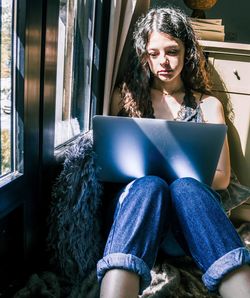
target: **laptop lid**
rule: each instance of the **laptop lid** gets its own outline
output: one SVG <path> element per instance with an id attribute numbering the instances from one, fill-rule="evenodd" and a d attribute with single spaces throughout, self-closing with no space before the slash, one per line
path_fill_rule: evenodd
<path id="1" fill-rule="evenodd" d="M 142 177 L 146 175 L 155 175 L 165 179 L 169 184 L 177 178 L 192 177 L 211 186 L 227 130 L 227 126 L 223 124 L 195 123 L 191 122 L 171 121 L 161 119 L 135 118 L 97 115 L 93 117 L 93 142 L 97 165 L 99 167 L 98 176 L 101 181 L 118 182 L 128 182 L 136 178 Z"/>

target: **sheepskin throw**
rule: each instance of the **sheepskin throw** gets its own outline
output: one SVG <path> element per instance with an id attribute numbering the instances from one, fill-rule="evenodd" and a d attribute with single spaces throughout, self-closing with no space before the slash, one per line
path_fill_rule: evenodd
<path id="1" fill-rule="evenodd" d="M 96 176 L 97 170 L 94 161 L 95 157 L 92 148 L 92 133 L 90 132 L 79 137 L 67 150 L 62 170 L 54 186 L 52 194 L 52 202 L 48 222 L 49 226 L 48 243 L 48 247 L 52 254 L 52 262 L 67 278 L 73 282 L 77 282 L 77 280 L 82 280 L 96 265 L 96 263 L 101 254 L 101 243 L 100 230 L 98 218 L 98 212 L 101 201 L 102 186 L 98 181 Z"/>

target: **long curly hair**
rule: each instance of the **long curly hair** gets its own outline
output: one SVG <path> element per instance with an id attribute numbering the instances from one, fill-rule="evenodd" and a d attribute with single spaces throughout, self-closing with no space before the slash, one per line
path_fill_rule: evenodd
<path id="1" fill-rule="evenodd" d="M 149 36 L 153 31 L 162 32 L 179 39 L 183 42 L 185 49 L 184 66 L 181 74 L 185 90 L 185 95 L 184 100 L 186 105 L 190 105 L 190 101 L 194 101 L 193 90 L 205 94 L 210 94 L 211 90 L 209 74 L 206 68 L 206 61 L 198 42 L 188 17 L 180 9 L 169 7 L 167 8 L 158 8 L 150 9 L 146 15 L 139 18 L 136 22 L 132 40 L 133 44 L 129 57 L 129 64 L 120 87 L 121 96 L 120 111 L 118 115 L 134 117 L 145 117 L 154 118 L 154 112 L 151 99 L 150 90 L 152 84 L 153 78 L 147 62 L 147 52 L 146 48 Z"/>

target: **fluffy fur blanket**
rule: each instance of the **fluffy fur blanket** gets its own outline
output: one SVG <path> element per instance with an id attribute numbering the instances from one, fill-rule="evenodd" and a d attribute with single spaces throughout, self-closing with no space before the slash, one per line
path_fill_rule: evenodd
<path id="1" fill-rule="evenodd" d="M 100 256 L 102 247 L 101 243 L 99 214 L 98 213 L 101 201 L 102 187 L 98 181 L 96 175 L 97 171 L 94 160 L 94 153 L 92 149 L 92 134 L 89 132 L 72 144 L 66 153 L 63 169 L 58 178 L 54 186 L 52 194 L 52 203 L 48 220 L 49 226 L 48 243 L 48 247 L 52 255 L 51 261 L 70 281 L 75 282 L 84 278 L 96 265 L 96 261 Z"/>
<path id="2" fill-rule="evenodd" d="M 62 170 L 55 184 L 52 195 L 52 202 L 48 219 L 49 230 L 48 239 L 48 247 L 51 257 L 51 263 L 55 269 L 33 274 L 28 281 L 25 287 L 16 293 L 15 298 L 46 297 L 58 298 L 63 297 L 76 298 L 81 297 L 88 298 L 99 297 L 99 287 L 96 278 L 96 264 L 102 253 L 103 243 L 100 231 L 100 210 L 102 199 L 102 186 L 98 181 L 96 175 L 95 157 L 92 147 L 92 133 L 90 132 L 81 137 L 68 148 Z M 141 298 L 150 297 L 220 297 L 215 294 L 208 293 L 201 280 L 201 273 L 189 257 L 174 258 L 166 259 L 160 257 L 152 271 L 152 284 L 142 293 Z M 250 246 L 250 223 L 241 226 L 239 232 L 246 245 Z"/>

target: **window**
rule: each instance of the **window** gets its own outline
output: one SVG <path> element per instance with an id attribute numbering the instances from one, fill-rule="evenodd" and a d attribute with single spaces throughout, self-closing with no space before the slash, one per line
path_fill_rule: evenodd
<path id="1" fill-rule="evenodd" d="M 56 97 L 55 128 L 55 147 L 56 147 L 71 139 L 80 133 L 88 130 L 89 126 L 91 111 L 91 82 L 93 58 L 94 40 L 94 31 L 95 11 L 96 1 L 70 0 L 60 0 L 60 7 L 58 25 L 58 43 Z"/>
<path id="2" fill-rule="evenodd" d="M 22 171 L 23 150 L 22 149 L 22 127 L 20 119 L 22 118 L 17 109 L 16 96 L 16 91 L 15 86 L 17 85 L 16 76 L 17 71 L 21 72 L 19 63 L 21 54 L 20 48 L 21 46 L 19 41 L 15 34 L 16 30 L 15 1 L 9 0 L 0 0 L 0 53 L 1 57 L 0 78 L 0 137 L 0 180 L 2 183 L 4 177 L 13 177 L 18 172 Z M 23 98 L 20 93 L 19 100 Z"/>

